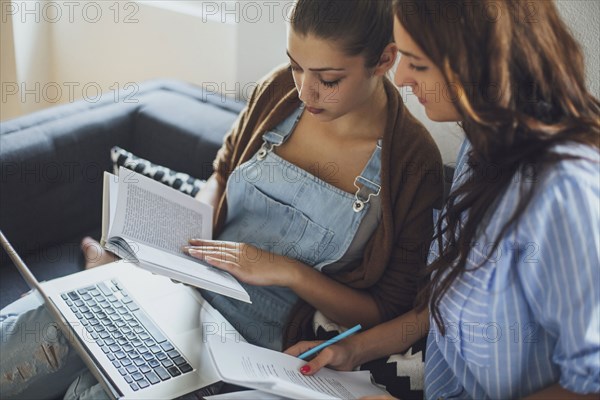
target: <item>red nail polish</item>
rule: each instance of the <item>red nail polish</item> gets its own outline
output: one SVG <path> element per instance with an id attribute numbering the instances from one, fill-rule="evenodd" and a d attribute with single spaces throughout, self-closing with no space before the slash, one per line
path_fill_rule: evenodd
<path id="1" fill-rule="evenodd" d="M 302 374 L 306 374 L 310 372 L 311 370 L 310 366 L 309 365 L 305 365 L 299 369 Z"/>

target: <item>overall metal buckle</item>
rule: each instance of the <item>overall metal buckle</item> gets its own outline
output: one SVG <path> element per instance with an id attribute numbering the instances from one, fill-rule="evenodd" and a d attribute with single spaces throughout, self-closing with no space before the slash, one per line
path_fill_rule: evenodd
<path id="1" fill-rule="evenodd" d="M 359 177 L 356 177 L 354 181 L 354 186 L 358 189 L 355 193 L 355 200 L 353 203 L 353 211 L 357 213 L 362 211 L 370 200 L 372 196 L 378 196 L 380 192 L 381 188 L 378 184 L 367 179 L 363 177 L 360 177 L 364 180 L 372 184 L 373 186 L 378 188 L 376 192 L 373 192 L 368 186 L 359 187 L 357 182 Z M 359 195 L 363 187 L 369 192 L 366 199 L 362 199 Z"/>
<path id="2" fill-rule="evenodd" d="M 361 200 L 356 197 L 354 202 L 353 205 L 353 211 L 358 213 L 359 212 L 363 210 L 365 206 L 365 202 Z"/>
<path id="3" fill-rule="evenodd" d="M 274 145 L 271 143 L 265 141 L 259 150 L 257 154 L 257 160 L 261 161 L 264 160 L 269 152 L 272 151 Z"/>

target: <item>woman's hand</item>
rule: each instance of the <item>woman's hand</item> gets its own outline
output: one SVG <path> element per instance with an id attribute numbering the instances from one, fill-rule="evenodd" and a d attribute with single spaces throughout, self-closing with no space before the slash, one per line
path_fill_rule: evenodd
<path id="1" fill-rule="evenodd" d="M 300 368 L 300 372 L 304 375 L 314 375 L 321 369 L 326 366 L 337 370 L 348 371 L 352 370 L 359 363 L 355 361 L 355 355 L 353 351 L 356 345 L 349 339 L 327 347 L 320 352 L 311 360 L 306 364 Z M 324 341 L 302 341 L 284 351 L 285 353 L 293 356 L 297 356 L 315 347 Z M 394 400 L 394 397 L 387 395 L 377 396 L 362 397 L 361 400 Z"/>
<path id="2" fill-rule="evenodd" d="M 352 349 L 355 347 L 349 339 L 327 347 L 320 352 L 311 360 L 306 364 L 300 368 L 300 372 L 304 375 L 314 375 L 324 367 L 329 367 L 333 369 L 345 371 L 353 370 L 358 363 L 354 360 L 355 358 Z M 302 341 L 285 350 L 285 353 L 293 356 L 297 356 L 315 347 L 324 341 Z M 394 397 L 386 395 L 376 396 L 362 397 L 361 400 L 394 400 Z"/>
<path id="3" fill-rule="evenodd" d="M 327 347 L 321 351 L 305 365 L 300 368 L 300 372 L 305 375 L 312 375 L 316 373 L 325 366 L 338 370 L 350 371 L 357 365 L 354 361 L 353 347 L 350 340 L 347 340 Z M 285 353 L 293 356 L 297 356 L 322 343 L 322 341 L 302 341 L 285 350 Z"/>
<path id="4" fill-rule="evenodd" d="M 260 249 L 248 244 L 223 241 L 193 239 L 189 241 L 190 246 L 186 246 L 182 249 L 191 256 L 204 261 L 215 267 L 228 272 L 242 282 L 259 286 L 267 286 L 271 285 L 289 287 L 296 277 L 296 273 L 303 264 L 290 258 L 274 254 Z"/>

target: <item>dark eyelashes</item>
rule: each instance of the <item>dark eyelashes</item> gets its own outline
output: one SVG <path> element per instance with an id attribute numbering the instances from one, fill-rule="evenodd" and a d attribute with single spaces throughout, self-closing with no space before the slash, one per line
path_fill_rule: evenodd
<path id="1" fill-rule="evenodd" d="M 412 70 L 419 72 L 423 72 L 428 70 L 430 68 L 426 66 L 420 66 L 414 65 L 411 61 L 409 64 L 409 68 Z M 412 58 L 412 56 L 408 56 L 399 51 L 399 54 L 401 59 L 405 57 L 410 57 L 411 60 Z"/>
<path id="2" fill-rule="evenodd" d="M 417 66 L 411 63 L 410 62 L 409 67 L 412 69 L 418 72 L 423 72 L 427 70 L 429 68 L 425 66 Z"/>
<path id="3" fill-rule="evenodd" d="M 340 80 L 332 81 L 325 81 L 321 80 L 321 83 L 325 86 L 329 88 L 331 88 L 336 87 L 339 83 L 341 79 Z"/>
<path id="4" fill-rule="evenodd" d="M 329 88 L 333 88 L 337 86 L 340 82 L 343 79 L 339 79 L 334 81 L 330 81 L 320 80 L 320 81 L 325 87 Z M 302 72 L 301 68 L 294 66 L 290 64 L 288 68 L 290 71 L 297 72 Z"/>

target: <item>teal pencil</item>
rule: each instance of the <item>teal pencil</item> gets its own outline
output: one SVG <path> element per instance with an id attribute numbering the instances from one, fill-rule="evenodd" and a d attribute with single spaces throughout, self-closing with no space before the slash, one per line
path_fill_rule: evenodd
<path id="1" fill-rule="evenodd" d="M 303 360 L 315 354 L 325 348 L 353 334 L 357 332 L 363 327 L 359 324 L 334 337 L 311 349 L 299 355 L 298 358 L 303 359 Z"/>

